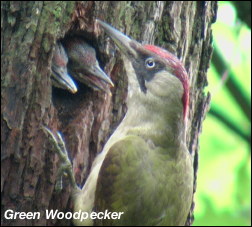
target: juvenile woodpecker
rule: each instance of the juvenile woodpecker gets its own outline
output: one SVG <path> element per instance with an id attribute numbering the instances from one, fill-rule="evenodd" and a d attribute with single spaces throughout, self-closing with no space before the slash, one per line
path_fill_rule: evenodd
<path id="1" fill-rule="evenodd" d="M 96 52 L 94 48 L 90 46 L 87 42 L 82 39 L 78 37 L 74 37 L 72 38 L 68 38 L 64 43 L 69 59 L 68 69 L 71 75 L 76 79 L 90 87 L 96 90 L 101 90 L 106 91 L 106 87 L 104 82 L 114 86 L 112 81 L 100 67 L 96 57 Z"/>
<path id="2" fill-rule="evenodd" d="M 187 74 L 182 64 L 175 56 L 163 49 L 152 45 L 143 45 L 120 32 L 104 22 L 97 20 L 97 22 L 113 40 L 125 56 L 124 63 L 128 78 L 128 92 L 127 103 L 128 109 L 125 117 L 106 143 L 104 148 L 94 161 L 89 175 L 82 189 L 78 191 L 74 184 L 73 197 L 74 211 L 90 212 L 94 211 L 98 213 L 103 212 L 123 212 L 119 218 L 87 219 L 82 221 L 74 220 L 75 225 L 135 225 L 155 225 L 178 226 L 185 225 L 192 201 L 193 189 L 193 169 L 192 158 L 186 146 L 185 136 L 187 113 L 189 101 L 189 84 Z"/>
<path id="3" fill-rule="evenodd" d="M 57 42 L 55 48 L 52 60 L 52 67 L 51 65 L 52 73 L 52 84 L 56 87 L 57 87 L 68 90 L 72 93 L 76 93 L 77 92 L 77 88 L 74 81 L 73 80 L 70 76 L 67 71 L 67 68 L 68 58 L 63 46 L 62 45 L 60 42 Z"/>

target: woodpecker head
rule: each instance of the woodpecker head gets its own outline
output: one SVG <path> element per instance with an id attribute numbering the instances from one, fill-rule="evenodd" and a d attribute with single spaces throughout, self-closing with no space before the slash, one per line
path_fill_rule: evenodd
<path id="1" fill-rule="evenodd" d="M 107 24 L 97 19 L 97 22 L 113 40 L 126 57 L 124 60 L 129 81 L 128 98 L 136 102 L 135 99 L 140 99 L 141 103 L 147 104 L 153 111 L 159 111 L 159 107 L 166 104 L 168 110 L 172 108 L 177 111 L 173 111 L 172 114 L 181 114 L 184 120 L 186 119 L 187 111 L 189 103 L 189 86 L 188 77 L 182 63 L 173 55 L 164 49 L 151 45 L 143 45 L 136 41 L 131 39 L 119 31 Z"/>
<path id="2" fill-rule="evenodd" d="M 52 73 L 52 82 L 54 86 L 61 88 L 66 89 L 73 93 L 75 93 L 77 92 L 77 88 L 74 82 L 67 72 L 67 68 L 68 58 L 64 49 L 61 43 L 59 42 L 58 42 L 55 47 L 55 48 L 52 60 L 52 67 L 51 65 Z"/>
<path id="3" fill-rule="evenodd" d="M 105 82 L 113 86 L 114 86 L 112 81 L 100 67 L 96 57 L 96 53 L 94 48 L 92 47 L 82 39 L 77 37 L 67 39 L 64 43 L 69 59 L 69 63 L 68 67 L 71 75 L 81 82 L 85 83 L 87 85 L 96 90 L 106 90 Z"/>

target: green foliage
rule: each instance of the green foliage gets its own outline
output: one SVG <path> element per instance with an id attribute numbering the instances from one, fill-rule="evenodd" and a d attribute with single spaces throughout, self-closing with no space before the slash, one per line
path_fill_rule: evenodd
<path id="1" fill-rule="evenodd" d="M 221 121 L 209 113 L 203 124 L 203 132 L 200 138 L 200 154 L 196 199 L 195 220 L 194 225 L 213 226 L 247 226 L 251 224 L 251 162 L 250 145 L 247 140 L 241 137 Z M 213 25 L 214 48 L 220 52 L 224 62 L 228 65 L 227 72 L 220 76 L 217 73 L 214 65 L 211 65 L 208 76 L 209 82 L 209 87 L 207 88 L 211 93 L 212 97 L 211 108 L 220 113 L 242 131 L 245 135 L 250 136 L 250 122 L 239 105 L 232 96 L 229 89 L 225 85 L 222 78 L 229 74 L 228 71 L 232 73 L 233 78 L 245 97 L 250 101 L 251 93 L 251 63 L 251 30 L 237 20 L 235 8 L 228 2 L 219 2 L 218 16 L 216 24 Z"/>

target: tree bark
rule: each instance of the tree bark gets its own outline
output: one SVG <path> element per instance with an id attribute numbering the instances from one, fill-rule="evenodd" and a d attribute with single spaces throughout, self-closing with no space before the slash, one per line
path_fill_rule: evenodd
<path id="1" fill-rule="evenodd" d="M 195 191 L 198 163 L 198 139 L 209 102 L 210 96 L 204 94 L 203 90 L 207 83 L 206 75 L 212 53 L 212 38 L 211 25 L 216 19 L 217 2 L 196 2 L 192 1 L 148 2 L 101 2 L 95 1 L 77 2 L 11 2 L 3 1 L 1 5 L 1 142 L 1 191 L 2 195 L 1 210 L 1 225 L 71 225 L 71 220 L 46 219 L 45 212 L 48 208 L 65 212 L 71 211 L 70 188 L 65 182 L 64 189 L 59 193 L 54 192 L 58 163 L 58 158 L 48 142 L 48 138 L 40 128 L 43 124 L 55 132 L 60 131 L 63 135 L 72 163 L 77 183 L 82 186 L 87 178 L 92 162 L 123 117 L 127 109 L 125 100 L 127 95 L 127 79 L 120 54 L 116 49 L 112 42 L 105 38 L 105 34 L 94 26 L 94 19 L 98 18 L 110 24 L 136 40 L 161 46 L 178 56 L 183 61 L 190 78 L 190 106 L 187 133 L 187 145 L 194 157 L 195 179 Z M 55 88 L 51 89 L 50 73 L 52 54 L 56 40 L 61 39 L 70 34 L 76 34 L 80 35 L 95 47 L 100 64 L 111 77 L 115 85 L 111 90 L 112 95 L 94 91 L 79 83 L 79 92 L 73 95 L 66 91 Z M 20 219 L 9 220 L 4 217 L 4 212 L 9 209 L 18 212 L 26 212 L 33 211 L 40 212 L 41 218 L 32 220 Z M 193 209 L 193 203 L 186 225 L 191 225 L 193 218 Z"/>

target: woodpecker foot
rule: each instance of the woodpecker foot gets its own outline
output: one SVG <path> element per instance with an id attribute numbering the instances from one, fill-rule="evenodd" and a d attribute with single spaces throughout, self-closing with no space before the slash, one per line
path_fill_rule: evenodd
<path id="1" fill-rule="evenodd" d="M 71 185 L 74 189 L 78 188 L 76 183 L 75 180 L 72 168 L 72 165 L 70 160 L 68 156 L 68 153 L 66 149 L 65 143 L 60 133 L 61 132 L 57 132 L 56 137 L 51 130 L 44 126 L 41 127 L 48 136 L 50 143 L 52 144 L 60 159 L 61 164 L 57 174 L 57 179 L 55 187 L 56 190 L 58 191 L 62 190 L 62 177 L 65 173 L 67 175 L 70 181 Z"/>

